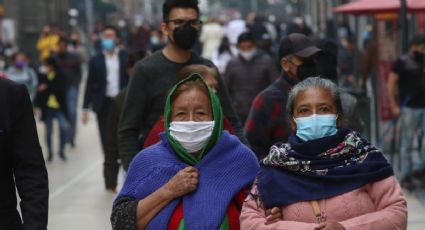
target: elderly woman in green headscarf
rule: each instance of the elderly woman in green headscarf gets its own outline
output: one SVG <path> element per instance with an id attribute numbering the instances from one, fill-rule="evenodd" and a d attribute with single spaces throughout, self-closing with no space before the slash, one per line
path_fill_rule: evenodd
<path id="1" fill-rule="evenodd" d="M 193 74 L 173 87 L 167 98 L 164 116 L 165 120 L 165 132 L 161 133 L 161 141 L 154 145 L 141 151 L 131 163 L 125 183 L 113 206 L 111 219 L 113 229 L 239 229 L 239 219 L 240 209 L 247 190 L 251 185 L 259 168 L 256 158 L 252 151 L 240 142 L 238 138 L 222 130 L 223 123 L 220 103 L 218 98 L 215 94 L 204 82 L 199 74 Z"/>

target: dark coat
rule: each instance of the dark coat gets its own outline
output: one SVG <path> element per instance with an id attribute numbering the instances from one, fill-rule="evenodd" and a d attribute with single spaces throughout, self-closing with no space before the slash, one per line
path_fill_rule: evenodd
<path id="1" fill-rule="evenodd" d="M 85 93 L 84 98 L 83 108 L 86 109 L 92 107 L 95 112 L 100 112 L 106 100 L 107 77 L 107 73 L 105 55 L 102 53 L 97 55 L 90 60 L 89 67 L 89 71 Z M 126 66 L 127 58 L 127 54 L 124 50 L 119 52 L 120 80 L 119 78 L 120 89 L 123 89 L 128 83 L 128 76 Z"/>
<path id="2" fill-rule="evenodd" d="M 108 116 L 107 129 L 107 134 L 105 148 L 104 153 L 105 151 L 104 172 L 105 186 L 107 189 L 116 188 L 118 179 L 119 167 L 120 165 L 118 161 L 119 160 L 118 139 L 118 127 L 120 115 L 121 114 L 127 89 L 123 89 L 111 102 L 111 105 Z"/>
<path id="3" fill-rule="evenodd" d="M 223 78 L 233 103 L 233 105 L 239 116 L 243 124 L 244 124 L 254 99 L 260 92 L 266 88 L 278 78 L 278 73 L 275 67 L 275 64 L 270 56 L 260 51 L 249 61 L 244 60 L 241 56 L 237 56 L 230 60 L 228 64 Z"/>
<path id="4" fill-rule="evenodd" d="M 57 61 L 59 67 L 66 78 L 67 80 L 67 87 L 76 87 L 78 88 L 80 84 L 82 76 L 82 70 L 81 68 L 82 60 L 78 55 L 68 52 L 64 53 L 59 53 L 53 56 Z"/>
<path id="5" fill-rule="evenodd" d="M 66 97 L 67 81 L 66 75 L 62 72 L 58 70 L 54 79 L 49 81 L 47 75 L 43 74 L 39 74 L 39 85 L 43 84 L 47 84 L 47 88 L 45 91 L 37 93 L 36 104 L 37 107 L 41 108 L 42 112 L 42 121 L 45 117 L 45 111 L 48 107 L 47 108 L 47 103 L 50 95 L 54 95 L 58 101 L 60 106 L 60 110 L 65 116 L 69 121 L 69 117 Z"/>
<path id="6" fill-rule="evenodd" d="M 48 179 L 47 172 L 37 134 L 30 98 L 24 86 L 5 79 L 0 78 L 0 182 L 1 186 L 0 193 L 0 229 L 14 230 L 23 229 L 43 230 L 47 229 L 48 209 Z M 22 220 L 16 208 L 17 204 L 16 188 L 21 199 L 20 206 L 22 213 Z"/>

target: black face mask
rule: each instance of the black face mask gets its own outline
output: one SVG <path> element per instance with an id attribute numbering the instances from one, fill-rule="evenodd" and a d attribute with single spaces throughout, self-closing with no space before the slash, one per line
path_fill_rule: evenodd
<path id="1" fill-rule="evenodd" d="M 307 78 L 310 77 L 318 75 L 318 70 L 317 72 L 316 64 L 313 60 L 309 60 L 302 63 L 302 64 L 297 67 L 296 74 L 299 81 L 302 81 Z"/>
<path id="2" fill-rule="evenodd" d="M 188 50 L 192 48 L 195 44 L 198 38 L 198 30 L 197 30 L 190 25 L 190 23 L 186 23 L 185 25 L 175 28 L 173 34 L 173 38 L 176 45 L 182 49 Z"/>
<path id="3" fill-rule="evenodd" d="M 423 64 L 424 62 L 425 56 L 424 56 L 425 54 L 424 54 L 420 52 L 414 52 L 414 54 L 413 58 L 415 61 L 416 62 L 419 64 Z"/>

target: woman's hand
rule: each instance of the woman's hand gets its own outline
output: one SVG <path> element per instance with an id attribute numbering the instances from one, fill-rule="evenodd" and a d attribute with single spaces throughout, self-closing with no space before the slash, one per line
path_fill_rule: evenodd
<path id="1" fill-rule="evenodd" d="M 345 230 L 345 229 L 340 223 L 336 222 L 332 222 L 328 223 L 322 223 L 317 226 L 314 230 Z"/>
<path id="2" fill-rule="evenodd" d="M 270 209 L 267 209 L 266 212 L 266 220 L 265 225 L 271 224 L 277 222 L 281 220 L 283 220 L 283 215 L 280 207 L 274 207 Z"/>
<path id="3" fill-rule="evenodd" d="M 196 168 L 192 167 L 187 167 L 181 170 L 162 187 L 138 202 L 137 210 L 136 214 L 137 224 L 137 229 L 145 229 L 148 224 L 152 219 L 158 213 L 171 201 L 176 198 L 196 190 L 198 184 L 198 180 L 199 174 Z"/>
<path id="4" fill-rule="evenodd" d="M 181 170 L 169 181 L 163 186 L 164 191 L 173 199 L 187 194 L 197 189 L 199 174 L 197 169 L 193 167 L 189 166 Z"/>

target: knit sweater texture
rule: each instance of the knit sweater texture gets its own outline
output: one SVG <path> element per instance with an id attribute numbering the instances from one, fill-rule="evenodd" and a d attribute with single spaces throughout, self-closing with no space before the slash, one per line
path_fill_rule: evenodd
<path id="1" fill-rule="evenodd" d="M 149 223 L 147 229 L 166 229 L 171 216 L 179 202 L 183 202 L 184 212 L 185 226 L 187 230 L 207 229 L 216 230 L 221 224 L 231 200 L 235 197 L 238 192 L 252 183 L 258 171 L 259 166 L 255 156 L 245 145 L 241 144 L 238 138 L 225 131 L 217 143 L 196 166 L 200 174 L 198 187 L 195 191 L 180 198 L 172 201 L 159 212 Z M 117 199 L 124 197 L 133 197 L 137 199 L 144 199 L 166 183 L 179 171 L 188 166 L 173 151 L 164 133 L 161 133 L 161 142 L 143 150 L 135 157 L 130 166 L 127 178 L 121 191 Z"/>

